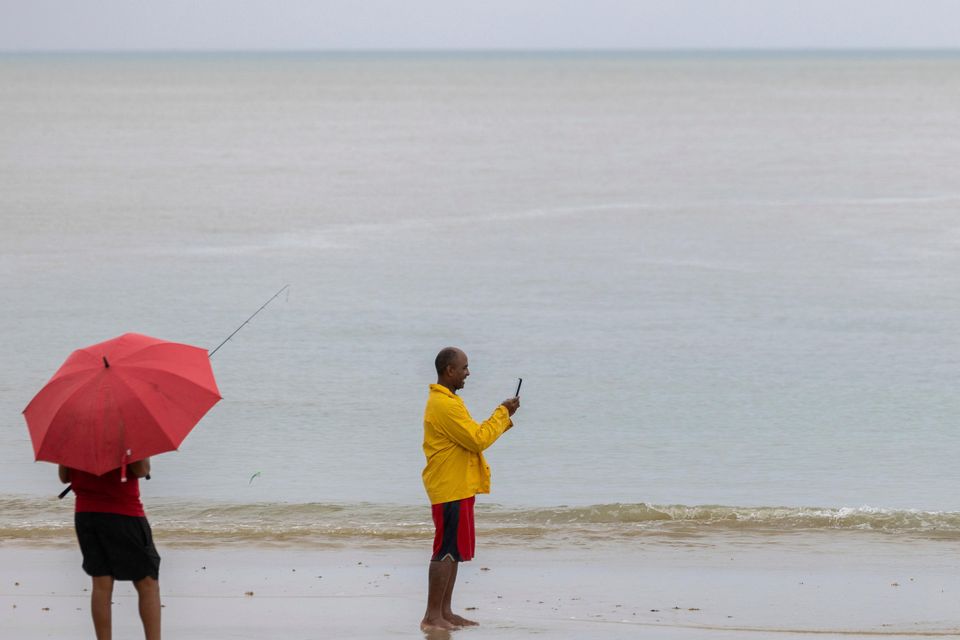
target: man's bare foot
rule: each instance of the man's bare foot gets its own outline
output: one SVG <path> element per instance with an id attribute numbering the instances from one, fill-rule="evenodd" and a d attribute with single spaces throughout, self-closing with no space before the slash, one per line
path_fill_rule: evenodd
<path id="1" fill-rule="evenodd" d="M 467 619 L 455 614 L 451 613 L 444 616 L 448 621 L 457 626 L 479 626 L 478 622 Z"/>
<path id="2" fill-rule="evenodd" d="M 426 632 L 431 631 L 454 630 L 459 628 L 444 618 L 425 618 L 421 622 L 420 627 L 422 631 Z"/>

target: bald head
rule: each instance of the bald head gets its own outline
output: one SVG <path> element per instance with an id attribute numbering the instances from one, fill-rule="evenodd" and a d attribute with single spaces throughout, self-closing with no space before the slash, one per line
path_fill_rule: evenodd
<path id="1" fill-rule="evenodd" d="M 438 378 L 438 383 L 455 392 L 463 387 L 466 377 L 469 376 L 468 361 L 466 354 L 460 349 L 453 347 L 446 347 L 439 352 L 435 360 L 435 366 Z"/>
<path id="2" fill-rule="evenodd" d="M 455 347 L 445 347 L 437 355 L 435 361 L 435 366 L 438 376 L 442 375 L 446 370 L 447 367 L 454 363 L 459 355 L 465 355 L 461 350 Z"/>

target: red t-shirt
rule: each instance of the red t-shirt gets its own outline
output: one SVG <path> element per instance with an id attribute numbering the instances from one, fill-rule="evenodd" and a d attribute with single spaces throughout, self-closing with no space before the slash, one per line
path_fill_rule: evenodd
<path id="1" fill-rule="evenodd" d="M 94 512 L 111 513 L 132 516 L 146 516 L 140 498 L 138 478 L 127 473 L 127 482 L 122 482 L 119 468 L 100 476 L 96 476 L 82 471 L 71 469 L 70 478 L 76 497 L 76 512 Z"/>

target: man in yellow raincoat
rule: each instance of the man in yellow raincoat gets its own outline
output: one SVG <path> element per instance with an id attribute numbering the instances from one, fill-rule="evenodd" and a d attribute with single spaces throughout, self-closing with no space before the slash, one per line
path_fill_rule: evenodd
<path id="1" fill-rule="evenodd" d="M 482 453 L 513 425 L 511 417 L 519 407 L 519 397 L 504 400 L 486 421 L 478 423 L 473 420 L 457 392 L 470 374 L 466 354 L 459 349 L 448 347 L 438 353 L 435 362 L 438 378 L 436 384 L 431 384 L 424 417 L 424 438 L 423 447 L 427 463 L 422 475 L 425 488 L 431 503 L 436 530 L 430 567 L 427 609 L 420 629 L 451 629 L 478 624 L 452 613 L 451 603 L 459 562 L 472 560 L 475 545 L 474 522 L 474 498 L 477 493 L 490 493 L 490 471 Z"/>

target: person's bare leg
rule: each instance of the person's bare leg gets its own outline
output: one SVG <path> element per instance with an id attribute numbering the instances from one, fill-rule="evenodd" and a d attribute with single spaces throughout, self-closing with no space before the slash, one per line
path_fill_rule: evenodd
<path id="1" fill-rule="evenodd" d="M 112 595 L 114 580 L 113 576 L 94 576 L 92 580 L 91 603 L 91 612 L 97 640 L 112 640 L 112 621 L 111 617 L 112 601 Z"/>
<path id="2" fill-rule="evenodd" d="M 426 612 L 420 626 L 423 631 L 436 630 L 450 630 L 457 627 L 444 618 L 443 612 L 444 600 L 448 587 L 452 581 L 452 576 L 455 576 L 457 563 L 451 559 L 449 560 L 430 561 L 428 577 L 428 598 Z"/>
<path id="3" fill-rule="evenodd" d="M 477 626 L 479 623 L 462 617 L 452 612 L 452 596 L 458 572 L 459 563 L 454 562 L 451 576 L 444 594 L 443 603 L 443 617 L 449 622 L 456 626 Z"/>
<path id="4" fill-rule="evenodd" d="M 159 585 L 158 581 L 151 577 L 146 577 L 133 583 L 138 593 L 139 611 L 144 630 L 145 640 L 161 640 L 161 605 Z"/>

